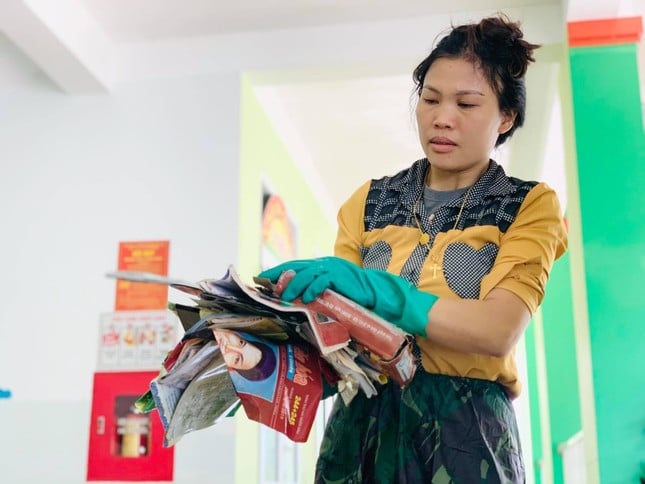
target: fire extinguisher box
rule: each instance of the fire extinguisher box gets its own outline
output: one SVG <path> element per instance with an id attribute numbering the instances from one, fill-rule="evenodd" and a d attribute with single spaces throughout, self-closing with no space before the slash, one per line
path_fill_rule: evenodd
<path id="1" fill-rule="evenodd" d="M 100 372 L 94 374 L 87 474 L 87 481 L 173 481 L 174 448 L 163 448 L 163 428 L 156 410 L 144 415 L 133 411 L 133 403 L 148 390 L 150 381 L 157 376 L 159 372 L 143 371 L 125 371 L 121 372 Z"/>

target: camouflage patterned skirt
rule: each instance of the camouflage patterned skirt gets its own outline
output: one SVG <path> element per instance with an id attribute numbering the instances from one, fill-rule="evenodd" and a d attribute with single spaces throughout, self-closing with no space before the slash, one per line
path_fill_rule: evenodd
<path id="1" fill-rule="evenodd" d="M 411 384 L 403 389 L 392 383 L 380 387 L 378 396 L 367 399 L 361 391 L 347 407 L 338 397 L 324 435 L 316 468 L 316 483 L 334 484 L 339 483 L 399 484 L 426 483 L 439 484 L 524 483 L 524 470 L 516 421 L 512 404 L 499 384 L 489 381 L 430 374 L 420 369 Z"/>

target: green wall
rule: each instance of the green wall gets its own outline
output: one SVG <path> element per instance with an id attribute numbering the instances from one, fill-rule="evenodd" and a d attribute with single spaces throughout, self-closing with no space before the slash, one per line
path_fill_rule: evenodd
<path id="1" fill-rule="evenodd" d="M 643 302 L 643 256 L 645 252 L 645 227 L 643 220 L 644 145 L 643 140 L 642 107 L 639 88 L 636 45 L 615 45 L 611 46 L 571 48 L 570 54 L 583 242 L 590 338 L 600 480 L 602 484 L 637 482 L 641 463 L 645 458 L 645 385 L 643 357 L 645 338 L 645 306 Z"/>
<path id="2" fill-rule="evenodd" d="M 575 330 L 574 326 L 569 253 L 565 253 L 553 267 L 547 287 L 545 301 L 542 307 L 545 358 L 548 383 L 548 394 L 552 463 L 553 461 L 553 483 L 564 483 L 562 460 L 557 450 L 558 445 L 569 439 L 581 430 L 580 401 L 579 397 Z"/>
<path id="3" fill-rule="evenodd" d="M 531 425 L 531 442 L 533 458 L 535 483 L 542 483 L 542 473 L 541 468 L 536 464 L 543 459 L 542 446 L 542 435 L 538 389 L 538 381 L 539 377 L 536 363 L 537 357 L 537 351 L 535 331 L 535 322 L 531 321 L 525 332 L 525 339 L 527 366 L 527 376 L 526 389 L 529 393 L 529 401 Z"/>
<path id="4" fill-rule="evenodd" d="M 526 330 L 525 336 L 532 443 L 534 476 L 536 483 L 563 483 L 562 460 L 557 451 L 558 446 L 581 430 L 580 402 L 578 382 L 575 322 L 573 311 L 571 252 L 578 250 L 575 243 L 569 246 L 568 252 L 554 264 L 541 307 Z M 575 143 L 572 118 L 567 46 L 563 44 L 542 46 L 536 53 L 536 64 L 530 67 L 527 76 L 527 122 L 512 138 L 509 173 L 520 178 L 541 180 L 545 165 L 555 169 L 553 160 L 547 160 L 546 156 L 561 156 L 566 174 L 566 204 L 561 200 L 568 216 L 576 211 L 569 208 L 577 204 L 577 189 L 571 189 L 576 180 L 567 166 L 575 164 Z M 552 113 L 557 102 L 562 118 L 561 140 L 556 136 L 551 137 L 549 131 Z M 553 144 L 563 145 L 556 150 Z"/>
<path id="5" fill-rule="evenodd" d="M 276 133 L 254 92 L 252 82 L 247 76 L 242 76 L 240 170 L 239 205 L 240 209 L 239 260 L 235 266 L 247 281 L 260 270 L 261 217 L 262 213 L 262 182 L 267 181 L 274 192 L 281 196 L 296 224 L 298 257 L 304 258 L 332 253 L 336 226 L 326 218 L 309 186 Z M 236 414 L 236 482 L 243 484 L 259 482 L 259 441 L 258 424 L 247 419 L 243 412 Z M 317 454 L 314 426 L 308 442 L 299 448 L 302 457 L 300 477 L 300 482 L 312 482 L 315 459 Z"/>

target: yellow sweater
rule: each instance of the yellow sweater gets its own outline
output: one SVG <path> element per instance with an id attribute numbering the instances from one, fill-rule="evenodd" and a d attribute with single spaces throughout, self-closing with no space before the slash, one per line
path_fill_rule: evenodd
<path id="1" fill-rule="evenodd" d="M 506 176 L 502 167 L 491 161 L 488 170 L 473 186 L 459 217 L 462 197 L 437 210 L 431 220 L 418 202 L 423 189 L 428 162 L 424 158 L 394 176 L 369 181 L 359 188 L 341 207 L 338 214 L 338 232 L 334 254 L 365 267 L 382 269 L 406 278 L 420 289 L 434 294 L 441 298 L 460 298 L 483 299 L 494 287 L 503 288 L 512 292 L 522 299 L 533 315 L 543 298 L 545 285 L 554 260 L 565 252 L 567 244 L 567 236 L 557 195 L 545 183 L 527 182 Z M 421 337 L 416 338 L 421 351 L 423 366 L 427 372 L 497 381 L 505 387 L 510 398 L 519 395 L 521 387 L 513 354 L 503 357 L 464 353 L 447 348 Z M 420 243 L 420 233 L 417 220 L 431 236 L 429 247 Z"/>

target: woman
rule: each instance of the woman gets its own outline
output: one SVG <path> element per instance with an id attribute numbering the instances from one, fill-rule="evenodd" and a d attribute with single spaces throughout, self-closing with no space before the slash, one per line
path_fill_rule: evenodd
<path id="1" fill-rule="evenodd" d="M 340 292 L 416 336 L 421 365 L 410 385 L 402 389 L 391 383 L 379 388 L 378 396 L 368 399 L 360 394 L 347 406 L 337 401 L 321 447 L 316 473 L 316 482 L 425 483 L 525 482 L 517 425 L 511 400 L 519 395 L 520 384 L 514 358 L 514 347 L 541 301 L 552 262 L 566 250 L 566 235 L 556 194 L 544 184 L 511 178 L 489 157 L 494 147 L 503 143 L 523 123 L 525 114 L 524 76 L 536 45 L 526 42 L 518 25 L 501 16 L 453 28 L 413 72 L 418 98 L 416 113 L 420 141 L 426 156 L 398 174 L 366 182 L 340 207 L 334 257 L 285 263 L 260 274 L 274 281 L 285 269 L 297 272 L 281 296 L 287 301 L 301 296 L 306 303 L 328 288 Z"/>
<path id="2" fill-rule="evenodd" d="M 272 349 L 267 345 L 257 341 L 250 342 L 239 333 L 225 329 L 213 329 L 212 331 L 219 346 L 224 360 L 228 368 L 235 371 L 238 374 L 248 380 L 255 381 L 264 380 L 273 374 L 277 365 L 277 359 Z"/>

